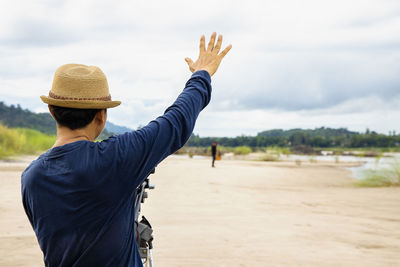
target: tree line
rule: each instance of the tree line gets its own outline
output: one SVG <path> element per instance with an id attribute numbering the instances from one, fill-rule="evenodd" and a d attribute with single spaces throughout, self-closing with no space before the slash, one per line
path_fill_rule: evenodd
<path id="1" fill-rule="evenodd" d="M 296 129 L 286 130 L 278 129 L 262 132 L 254 136 L 222 137 L 203 137 L 193 134 L 190 138 L 187 144 L 188 146 L 199 147 L 209 146 L 216 141 L 219 145 L 232 147 L 245 146 L 253 147 L 251 148 L 274 146 L 285 147 L 304 146 L 325 148 L 332 147 L 349 147 L 353 148 L 370 147 L 396 147 L 400 145 L 400 135 L 396 135 L 394 131 L 389 135 L 380 134 L 373 131 L 368 130 L 364 133 L 352 132 L 344 128 L 336 129 L 322 127 L 311 130 Z"/>

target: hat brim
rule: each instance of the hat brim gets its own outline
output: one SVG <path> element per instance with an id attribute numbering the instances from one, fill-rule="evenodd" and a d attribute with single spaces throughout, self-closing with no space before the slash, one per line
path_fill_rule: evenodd
<path id="1" fill-rule="evenodd" d="M 40 96 L 41 100 L 45 103 L 51 105 L 70 108 L 87 109 L 99 109 L 112 108 L 117 106 L 121 104 L 121 101 L 102 101 L 94 100 L 96 101 L 88 100 L 66 100 L 56 99 L 45 96 Z"/>

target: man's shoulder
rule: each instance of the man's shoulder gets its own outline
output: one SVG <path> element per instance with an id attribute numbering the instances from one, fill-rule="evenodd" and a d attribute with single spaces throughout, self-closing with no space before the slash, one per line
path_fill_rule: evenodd
<path id="1" fill-rule="evenodd" d="M 40 169 L 44 160 L 45 154 L 48 152 L 45 152 L 37 158 L 30 163 L 22 173 L 21 176 L 21 181 L 22 185 L 24 185 L 28 183 L 32 178 L 33 177 L 37 176 L 35 175 L 33 175 L 38 173 L 38 169 Z"/>
<path id="2" fill-rule="evenodd" d="M 48 152 L 47 150 L 46 152 L 45 152 L 40 155 L 29 164 L 23 172 L 22 175 L 31 169 L 37 166 L 40 166 L 41 162 L 43 161 L 45 156 Z"/>

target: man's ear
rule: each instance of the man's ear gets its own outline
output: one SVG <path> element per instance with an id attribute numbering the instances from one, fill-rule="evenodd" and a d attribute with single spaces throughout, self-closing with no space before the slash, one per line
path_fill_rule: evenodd
<path id="1" fill-rule="evenodd" d="M 50 113 L 53 118 L 54 120 L 55 118 L 52 108 L 51 108 L 49 104 L 48 107 Z"/>
<path id="2" fill-rule="evenodd" d="M 106 111 L 104 110 L 99 111 L 97 114 L 96 113 L 94 120 L 95 118 L 96 123 L 100 124 L 101 125 L 106 123 L 107 115 Z"/>

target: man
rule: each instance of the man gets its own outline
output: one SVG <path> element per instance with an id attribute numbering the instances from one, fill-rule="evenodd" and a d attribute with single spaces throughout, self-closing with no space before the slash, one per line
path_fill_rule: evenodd
<path id="1" fill-rule="evenodd" d="M 215 142 L 213 142 L 211 147 L 212 161 L 212 167 L 215 167 L 215 163 L 217 151 L 217 143 Z"/>
<path id="2" fill-rule="evenodd" d="M 111 101 L 106 78 L 98 67 L 73 64 L 64 65 L 57 69 L 49 96 L 41 96 L 42 101 L 49 104 L 49 111 L 57 122 L 57 138 L 54 146 L 29 165 L 22 175 L 22 194 L 24 207 L 44 255 L 45 266 L 142 266 L 134 234 L 134 201 L 136 189 L 159 162 L 183 146 L 191 134 L 198 114 L 210 101 L 211 88 L 210 79 L 217 69 L 223 57 L 227 54 L 231 46 L 226 47 L 220 54 L 222 39 L 221 34 L 215 44 L 216 34 L 213 33 L 206 49 L 204 35 L 200 41 L 200 53 L 196 62 L 186 58 L 190 70 L 194 73 L 177 99 L 162 115 L 139 130 L 112 137 L 102 142 L 94 142 L 104 128 L 107 116 L 106 109 L 118 106 L 120 101 Z"/>

